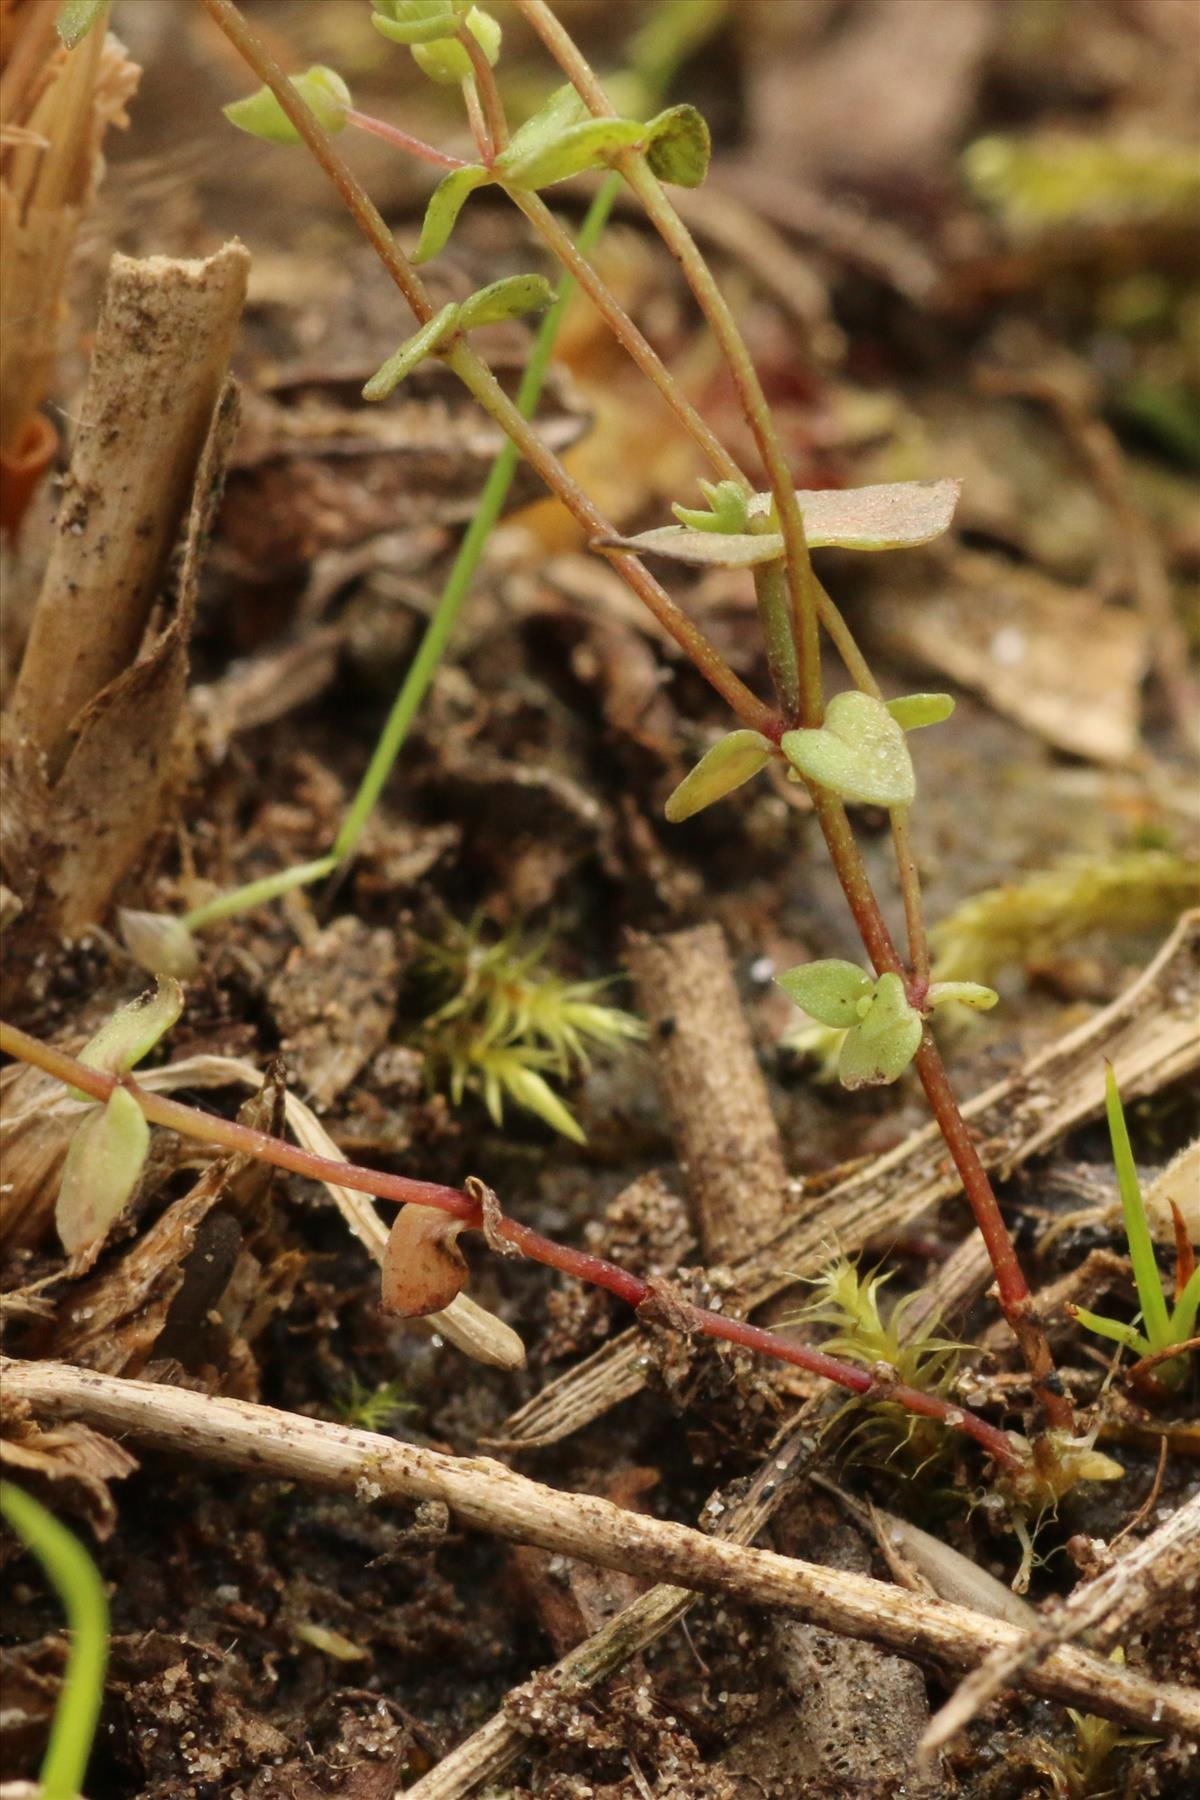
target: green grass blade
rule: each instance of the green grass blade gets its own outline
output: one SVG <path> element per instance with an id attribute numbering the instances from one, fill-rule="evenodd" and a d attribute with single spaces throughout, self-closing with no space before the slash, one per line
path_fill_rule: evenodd
<path id="1" fill-rule="evenodd" d="M 335 839 L 334 855 L 339 862 L 352 854 L 375 807 L 445 651 L 489 537 L 501 513 L 519 463 L 519 453 L 510 442 L 497 455 L 434 612 L 387 719 L 365 773 Z M 518 392 L 517 405 L 523 417 L 530 419 L 538 404 L 563 317 L 576 284 L 564 275 L 557 300 L 543 318 Z M 606 179 L 590 206 L 577 240 L 577 248 L 585 255 L 593 248 L 606 223 L 621 184 L 617 175 Z"/>
<path id="2" fill-rule="evenodd" d="M 10 1483 L 0 1483 L 0 1512 L 25 1545 L 38 1558 L 63 1602 L 71 1635 L 71 1647 L 40 1777 L 42 1800 L 76 1800 L 82 1789 L 100 1709 L 108 1654 L 108 1602 L 100 1573 L 83 1544 L 34 1498 Z"/>
<path id="3" fill-rule="evenodd" d="M 1195 1335 L 1197 1313 L 1200 1308 L 1200 1265 L 1193 1272 L 1174 1306 L 1171 1316 L 1171 1341 L 1183 1343 Z"/>
<path id="4" fill-rule="evenodd" d="M 1111 1063 L 1106 1065 L 1106 1109 L 1127 1238 L 1147 1339 L 1154 1350 L 1166 1348 L 1174 1341 L 1149 1226 L 1143 1203 L 1122 1103 Z"/>

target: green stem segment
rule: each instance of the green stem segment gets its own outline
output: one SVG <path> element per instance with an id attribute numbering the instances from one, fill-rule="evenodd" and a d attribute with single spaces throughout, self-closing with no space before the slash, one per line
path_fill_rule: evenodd
<path id="1" fill-rule="evenodd" d="M 316 1155 L 263 1132 L 197 1110 L 90 1067 L 0 1021 L 0 1048 L 104 1103 L 118 1085 L 126 1089 L 148 1120 L 192 1137 L 308 1177 L 394 1201 L 434 1207 L 479 1230 L 484 1222 L 479 1201 L 470 1193 Z M 878 1396 L 927 1417 L 934 1417 L 976 1439 L 1003 1467 L 1021 1467 L 1021 1457 L 1007 1433 L 940 1397 L 881 1379 L 878 1375 L 740 1320 L 694 1306 L 672 1295 L 672 1314 L 677 1304 L 687 1316 L 688 1329 L 803 1368 L 864 1397 Z M 549 1239 L 512 1218 L 501 1217 L 494 1232 L 522 1254 L 588 1284 L 601 1286 L 635 1308 L 656 1301 L 655 1284 L 599 1257 Z"/>
<path id="2" fill-rule="evenodd" d="M 798 721 L 801 712 L 800 671 L 790 607 L 790 599 L 784 564 L 778 561 L 759 565 L 754 570 L 754 583 L 759 616 L 772 682 L 785 717 L 790 722 Z"/>
<path id="3" fill-rule="evenodd" d="M 41 1800 L 75 1800 L 81 1794 L 101 1706 L 108 1655 L 108 1598 L 98 1569 L 83 1545 L 45 1507 L 17 1486 L 0 1482 L 0 1513 L 29 1550 L 37 1557 L 62 1600 L 71 1634 L 71 1646 L 40 1775 Z"/>
<path id="4" fill-rule="evenodd" d="M 536 193 L 514 188 L 504 189 L 561 266 L 571 274 L 604 319 L 619 343 L 664 399 L 685 430 L 691 436 L 721 479 L 733 480 L 747 495 L 753 490 L 742 470 L 681 390 L 678 383 L 583 253 L 582 238 L 575 244 L 542 199 Z"/>

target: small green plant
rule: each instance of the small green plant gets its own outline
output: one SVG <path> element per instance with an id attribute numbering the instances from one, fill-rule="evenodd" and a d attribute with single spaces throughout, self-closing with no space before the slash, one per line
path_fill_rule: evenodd
<path id="1" fill-rule="evenodd" d="M 1106 1065 L 1106 1111 L 1128 1246 L 1140 1308 L 1141 1328 L 1077 1306 L 1068 1307 L 1073 1318 L 1086 1329 L 1126 1348 L 1153 1368 L 1152 1380 L 1168 1391 L 1177 1389 L 1187 1376 L 1187 1355 L 1170 1356 L 1172 1350 L 1189 1344 L 1195 1336 L 1200 1297 L 1200 1271 L 1182 1219 L 1173 1205 L 1176 1228 L 1177 1256 L 1174 1301 L 1169 1304 L 1163 1290 L 1120 1095 L 1112 1065 Z"/>
<path id="2" fill-rule="evenodd" d="M 726 703 L 738 728 L 757 737 L 709 765 L 729 792 L 728 776 L 775 758 L 803 785 L 872 968 L 855 973 L 849 1073 L 859 1080 L 890 1080 L 912 1060 L 992 1261 L 999 1300 L 1031 1375 L 1043 1432 L 1035 1447 L 1038 1479 L 1056 1491 L 1096 1466 L 1073 1446 L 1073 1412 L 995 1193 L 924 1017 L 936 1003 L 921 888 L 908 817 L 919 785 L 907 733 L 948 716 L 945 695 L 886 700 L 853 634 L 813 569 L 810 544 L 879 552 L 928 541 L 950 526 L 957 483 L 903 483 L 837 495 L 797 493 L 782 436 L 735 318 L 702 252 L 662 184 L 696 186 L 707 172 L 708 132 L 695 108 L 676 105 L 645 120 L 621 115 L 547 0 L 513 0 L 513 8 L 549 52 L 565 82 L 513 133 L 493 66 L 500 52 L 500 29 L 467 0 L 374 0 L 373 14 L 383 35 L 408 46 L 431 79 L 459 84 L 477 158 L 468 164 L 362 113 L 322 73 L 312 109 L 232 0 L 200 1 L 273 98 L 267 136 L 288 122 L 325 170 L 415 318 L 387 374 L 431 354 L 459 379 L 571 513 L 592 544 Z M 471 191 L 487 184 L 510 200 L 568 276 L 575 279 L 711 466 L 710 514 L 677 508 L 675 525 L 623 540 L 507 394 L 480 353 L 470 325 L 488 290 L 446 313 L 353 175 L 319 115 L 331 125 L 364 128 L 440 170 L 415 255 L 421 261 L 445 244 Z M 620 176 L 679 265 L 725 364 L 767 482 L 761 494 L 546 205 L 541 190 L 579 173 Z M 571 1064 L 583 1044 L 630 1033 L 612 1024 L 565 1035 L 478 998 L 449 991 L 430 1024 L 459 1040 L 445 1058 L 451 1088 L 476 1087 L 496 1117 L 508 1097 L 578 1131 L 544 1076 Z M 662 554 L 751 571 L 772 693 L 753 692 L 642 560 Z M 872 885 L 847 807 L 882 806 L 889 815 L 907 942 L 900 950 Z M 1007 1465 L 1031 1460 L 1031 1447 L 973 1424 L 970 1430 Z M 822 631 L 841 659 L 849 685 L 826 699 L 821 653 Z M 878 1391 L 873 1377 L 848 1365 L 830 1376 L 858 1393 Z M 193 927 L 238 908 L 219 901 L 188 920 Z M 291 886 L 332 865 L 329 858 L 289 877 Z M 603 1015 L 593 990 L 573 1000 Z M 740 1324 L 738 1341 L 751 1343 L 754 1329 Z"/>
<path id="3" fill-rule="evenodd" d="M 904 1323 L 921 1297 L 918 1291 L 902 1298 L 883 1315 L 879 1293 L 891 1276 L 883 1272 L 864 1276 L 852 1260 L 837 1257 L 815 1280 L 813 1297 L 789 1323 L 832 1328 L 822 1347 L 835 1355 L 915 1391 L 944 1398 L 951 1392 L 964 1345 L 938 1334 L 936 1318 L 923 1322 L 919 1329 L 906 1334 Z M 953 1438 L 943 1417 L 923 1417 L 888 1399 L 884 1395 L 849 1401 L 843 1411 L 860 1407 L 866 1415 L 851 1435 L 854 1459 L 908 1481 L 945 1455 Z"/>
<path id="4" fill-rule="evenodd" d="M 372 1432 L 382 1432 L 402 1414 L 418 1410 L 416 1403 L 407 1399 L 403 1383 L 398 1380 L 385 1382 L 374 1388 L 368 1387 L 352 1375 L 348 1390 L 336 1401 L 336 1411 L 343 1422 L 356 1428 Z"/>
<path id="5" fill-rule="evenodd" d="M 108 1651 L 108 1604 L 104 1585 L 95 1563 L 80 1541 L 31 1495 L 6 1482 L 0 1483 L 0 1513 L 28 1550 L 37 1557 L 63 1602 L 72 1636 L 70 1651 L 40 1776 L 41 1800 L 77 1800 L 82 1788 L 102 1702 Z"/>
<path id="6" fill-rule="evenodd" d="M 572 1113 L 547 1082 L 548 1074 L 563 1079 L 588 1066 L 590 1054 L 642 1037 L 644 1027 L 631 1015 L 598 999 L 607 981 L 571 982 L 545 969 L 545 945 L 523 945 L 515 932 L 486 944 L 478 921 L 470 926 L 454 925 L 440 941 L 427 945 L 422 970 L 443 999 L 424 1021 L 420 1039 L 436 1082 L 446 1087 L 456 1105 L 467 1091 L 479 1094 L 494 1122 L 501 1124 L 506 1099 L 522 1107 L 576 1143 L 585 1137 Z"/>

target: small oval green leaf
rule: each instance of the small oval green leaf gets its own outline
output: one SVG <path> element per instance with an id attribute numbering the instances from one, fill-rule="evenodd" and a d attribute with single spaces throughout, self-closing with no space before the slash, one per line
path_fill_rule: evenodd
<path id="1" fill-rule="evenodd" d="M 809 549 L 831 547 L 874 553 L 920 545 L 945 532 L 952 520 L 962 483 L 949 480 L 885 484 L 845 490 L 797 490 L 797 496 Z M 596 539 L 597 547 L 629 549 L 639 554 L 658 554 L 697 566 L 751 567 L 781 559 L 785 548 L 779 530 L 761 529 L 714 537 L 713 528 L 688 521 L 683 525 L 656 528 L 632 537 Z M 748 519 L 751 526 L 771 523 L 773 496 L 758 493 L 749 500 Z"/>
<path id="2" fill-rule="evenodd" d="M 473 66 L 467 49 L 452 36 L 410 44 L 411 54 L 424 74 L 439 84 L 456 86 L 473 77 Z M 500 25 L 493 17 L 472 7 L 462 22 L 479 44 L 489 64 L 494 66 L 499 57 L 502 33 Z"/>
<path id="3" fill-rule="evenodd" d="M 839 1054 L 838 1073 L 841 1084 L 851 1090 L 865 1086 L 890 1084 L 899 1078 L 920 1047 L 923 1029 L 921 1017 L 909 1003 L 901 976 L 889 972 L 879 978 L 861 1021 L 848 1032 Z"/>
<path id="4" fill-rule="evenodd" d="M 184 993 L 180 983 L 174 978 L 158 976 L 154 990 L 148 990 L 132 1002 L 120 1007 L 80 1051 L 79 1059 L 85 1066 L 107 1074 L 122 1076 L 135 1067 L 177 1021 L 183 1009 Z M 76 1099 L 88 1100 L 92 1097 L 77 1089 L 68 1089 Z"/>
<path id="5" fill-rule="evenodd" d="M 251 95 L 225 106 L 223 110 L 228 120 L 239 129 L 262 140 L 285 144 L 298 144 L 303 140 L 270 88 L 265 85 Z M 335 135 L 344 129 L 352 98 L 346 83 L 336 71 L 322 65 L 313 65 L 305 73 L 291 78 L 292 85 L 322 127 Z"/>
<path id="6" fill-rule="evenodd" d="M 854 963 L 839 959 L 825 959 L 791 969 L 776 977 L 777 983 L 804 1012 L 822 1024 L 838 1029 L 853 1027 L 859 1023 L 858 1003 L 873 993 L 874 981 L 871 975 Z"/>
<path id="7" fill-rule="evenodd" d="M 773 744 L 754 730 L 740 729 L 726 736 L 711 748 L 671 794 L 666 803 L 665 814 L 670 823 L 681 822 L 718 801 L 750 779 L 764 767 L 773 752 Z"/>
<path id="8" fill-rule="evenodd" d="M 950 695 L 942 693 L 921 693 L 896 698 L 887 702 L 887 709 L 903 730 L 914 730 L 942 722 L 951 716 L 955 709 L 955 702 Z"/>
<path id="9" fill-rule="evenodd" d="M 593 169 L 607 167 L 612 156 L 624 149 L 638 147 L 645 142 L 647 127 L 635 121 L 603 118 L 587 120 L 565 129 L 528 152 L 514 155 L 513 144 L 497 159 L 496 168 L 505 185 L 527 190 L 536 190 Z"/>
<path id="10" fill-rule="evenodd" d="M 414 262 L 423 263 L 439 253 L 448 241 L 463 205 L 470 193 L 493 179 L 488 170 L 481 165 L 470 165 L 464 168 L 453 170 L 440 181 L 428 202 L 418 243 L 414 255 Z"/>
<path id="11" fill-rule="evenodd" d="M 76 1132 L 66 1155 L 55 1211 L 56 1228 L 65 1251 L 72 1257 L 93 1247 L 102 1240 L 128 1200 L 140 1176 L 149 1145 L 149 1126 L 131 1093 L 118 1086 L 104 1106 L 86 1115 Z"/>
<path id="12" fill-rule="evenodd" d="M 534 273 L 501 279 L 478 291 L 462 302 L 459 311 L 459 329 L 468 330 L 487 324 L 518 317 L 544 309 L 554 303 L 554 291 L 545 277 Z"/>
<path id="13" fill-rule="evenodd" d="M 664 182 L 689 188 L 700 186 L 706 177 L 711 155 L 711 138 L 705 118 L 694 106 L 683 104 L 669 108 L 650 121 L 651 137 L 646 149 L 646 160 L 653 173 Z"/>
<path id="14" fill-rule="evenodd" d="M 915 777 L 904 733 L 881 701 L 853 690 L 835 695 L 827 707 L 825 723 L 820 729 L 795 730 L 783 735 L 780 746 L 791 765 L 803 776 L 856 804 L 875 804 L 890 808 L 909 805 L 915 797 Z"/>
<path id="15" fill-rule="evenodd" d="M 453 5 L 453 0 L 372 0 L 373 7 L 372 22 L 376 29 L 391 41 L 409 46 L 445 37 L 453 38 L 465 8 Z"/>
<path id="16" fill-rule="evenodd" d="M 504 156 L 516 165 L 553 142 L 567 129 L 587 120 L 589 116 L 586 106 L 572 85 L 568 83 L 555 90 L 541 108 L 512 134 Z"/>
<path id="17" fill-rule="evenodd" d="M 928 989 L 927 1006 L 931 1009 L 954 1002 L 981 1010 L 988 1010 L 998 1004 L 999 995 L 992 987 L 969 981 L 933 982 Z"/>
<path id="18" fill-rule="evenodd" d="M 425 358 L 436 350 L 456 327 L 459 311 L 457 303 L 448 303 L 415 334 L 398 347 L 363 388 L 363 398 L 368 401 L 377 401 L 387 397 Z"/>

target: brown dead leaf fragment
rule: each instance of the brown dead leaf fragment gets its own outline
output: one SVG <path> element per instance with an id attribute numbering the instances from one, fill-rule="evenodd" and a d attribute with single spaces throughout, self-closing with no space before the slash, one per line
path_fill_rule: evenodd
<path id="1" fill-rule="evenodd" d="M 384 1311 L 410 1318 L 441 1311 L 450 1305 L 466 1284 L 470 1269 L 456 1242 L 465 1224 L 431 1207 L 408 1205 L 402 1207 L 392 1228 L 383 1260 L 381 1302 Z"/>
<path id="2" fill-rule="evenodd" d="M 868 615 L 873 636 L 888 651 L 912 658 L 982 694 L 995 709 L 1029 728 L 1055 747 L 1103 764 L 1126 764 L 1137 754 L 1140 738 L 1140 684 L 1149 664 L 1146 627 L 1138 615 L 1107 604 L 1092 590 L 1066 587 L 1036 571 L 981 552 L 959 551 L 945 570 L 893 573 L 886 590 L 872 597 Z"/>
<path id="3" fill-rule="evenodd" d="M 338 919 L 306 945 L 297 947 L 268 987 L 268 997 L 281 1033 L 281 1047 L 299 1089 L 318 1110 L 327 1107 L 347 1088 L 370 1058 L 385 1045 L 395 1012 L 400 961 L 395 935 L 387 930 L 372 930 L 361 919 L 348 915 Z"/>

